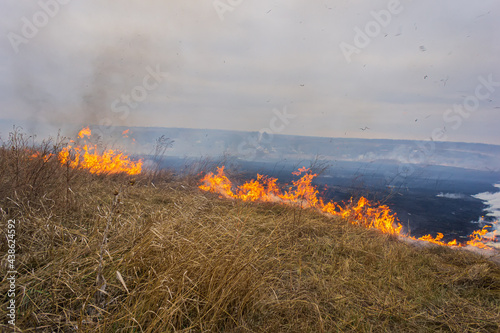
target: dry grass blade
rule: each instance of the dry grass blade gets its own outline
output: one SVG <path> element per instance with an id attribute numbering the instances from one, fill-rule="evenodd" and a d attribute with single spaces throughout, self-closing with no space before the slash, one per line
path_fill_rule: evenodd
<path id="1" fill-rule="evenodd" d="M 123 286 L 127 292 L 127 294 L 131 294 L 130 293 L 122 276 L 120 272 L 118 271 L 116 271 L 116 276 L 117 278 Z"/>

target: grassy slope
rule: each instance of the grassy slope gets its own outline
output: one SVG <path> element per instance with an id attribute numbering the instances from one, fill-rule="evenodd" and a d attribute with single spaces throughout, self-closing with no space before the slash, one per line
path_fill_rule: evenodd
<path id="1" fill-rule="evenodd" d="M 17 325 L 26 332 L 74 332 L 120 332 L 217 331 L 240 332 L 386 332 L 497 332 L 500 328 L 500 268 L 495 264 L 472 253 L 439 247 L 417 248 L 375 231 L 367 230 L 299 208 L 268 204 L 255 204 L 225 200 L 199 190 L 186 182 L 166 178 L 153 180 L 145 176 L 138 177 L 133 185 L 126 176 L 105 177 L 67 170 L 56 165 L 12 155 L 12 151 L 0 149 L 1 205 L 4 211 L 0 216 L 0 237 L 5 238 L 7 220 L 14 217 L 17 222 Z M 7 282 L 0 285 L 2 328 L 6 328 Z M 37 166 L 43 166 L 37 177 L 27 177 L 39 170 Z M 6 263 L 4 256 L 1 266 L 5 277 Z M 6 254 L 6 246 L 2 241 L 0 253 Z M 68 184 L 72 191 L 64 191 Z"/>

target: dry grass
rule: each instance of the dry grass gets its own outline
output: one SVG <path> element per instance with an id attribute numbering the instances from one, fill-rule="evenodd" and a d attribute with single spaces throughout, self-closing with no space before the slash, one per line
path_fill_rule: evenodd
<path id="1" fill-rule="evenodd" d="M 59 166 L 56 161 L 40 164 L 43 160 L 31 159 L 22 146 L 12 150 L 12 143 L 7 142 L 0 151 L 1 206 L 0 237 L 5 240 L 7 219 L 17 220 L 17 324 L 21 332 L 385 332 L 497 332 L 500 328 L 500 267 L 475 254 L 440 247 L 416 248 L 375 231 L 366 230 L 310 211 L 270 204 L 255 204 L 224 200 L 171 177 L 153 184 L 146 175 L 134 179 L 124 176 L 97 176 Z M 1 283 L 1 318 L 6 318 L 7 284 Z M 7 270 L 5 261 L 6 245 L 1 242 L 2 274 Z M 2 329 L 7 329 L 6 320 L 2 320 Z"/>

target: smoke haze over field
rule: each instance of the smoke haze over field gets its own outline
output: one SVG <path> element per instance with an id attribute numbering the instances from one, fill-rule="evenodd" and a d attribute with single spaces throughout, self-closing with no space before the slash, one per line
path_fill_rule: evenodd
<path id="1" fill-rule="evenodd" d="M 486 193 L 481 193 L 476 195 L 475 197 L 479 199 L 483 200 L 488 203 L 489 207 L 488 211 L 488 215 L 491 216 L 500 221 L 500 192 L 490 193 L 492 192 L 484 192 Z M 500 184 L 498 184 L 494 186 L 500 189 Z"/>
<path id="2" fill-rule="evenodd" d="M 2 37 L 0 48 L 0 120 L 9 127 L 29 118 L 36 132 L 49 128 L 75 131 L 82 125 L 150 126 L 259 131 L 270 129 L 276 134 L 355 138 L 380 138 L 418 140 L 456 141 L 498 144 L 500 140 L 500 83 L 499 58 L 500 4 L 497 0 L 478 1 L 365 1 L 330 0 L 318 2 L 290 1 L 218 1 L 81 1 L 41 0 L 37 2 L 22 2 L 11 0 L 0 3 Z M 274 110 L 286 108 L 292 117 L 286 122 L 273 122 Z"/>

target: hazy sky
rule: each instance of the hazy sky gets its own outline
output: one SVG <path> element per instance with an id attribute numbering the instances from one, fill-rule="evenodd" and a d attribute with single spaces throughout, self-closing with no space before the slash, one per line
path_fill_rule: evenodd
<path id="1" fill-rule="evenodd" d="M 0 46 L 0 119 L 18 122 L 26 118 L 58 127 L 105 123 L 130 126 L 153 126 L 268 131 L 276 133 L 317 136 L 403 139 L 433 139 L 500 144 L 500 2 L 496 0 L 473 1 L 467 0 L 372 1 L 350 0 L 297 1 L 241 0 L 200 1 L 186 0 L 115 1 L 107 0 L 51 0 L 29 1 L 7 0 L 0 3 L 2 38 Z"/>

